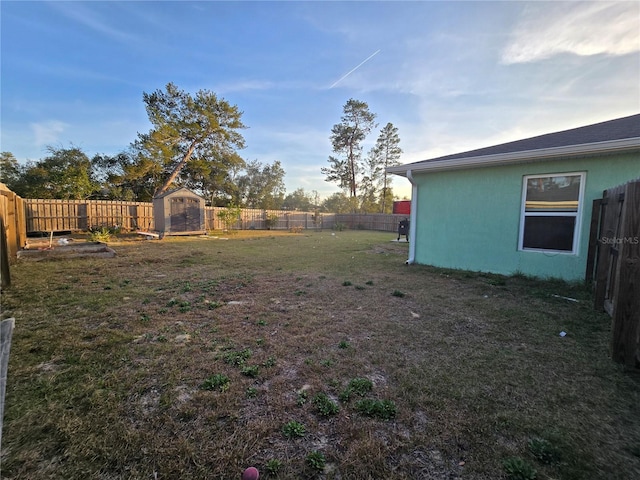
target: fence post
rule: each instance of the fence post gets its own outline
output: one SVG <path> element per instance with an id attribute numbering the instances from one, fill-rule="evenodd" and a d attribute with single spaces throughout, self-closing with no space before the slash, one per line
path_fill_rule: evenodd
<path id="1" fill-rule="evenodd" d="M 594 280 L 595 265 L 598 240 L 598 230 L 600 223 L 600 215 L 602 199 L 594 199 L 592 205 L 592 210 L 590 227 L 587 262 L 585 274 L 585 282 L 591 284 Z"/>
<path id="2" fill-rule="evenodd" d="M 0 214 L 0 288 L 3 289 L 11 285 L 9 258 L 8 245 L 6 231 L 4 223 L 4 219 Z"/>

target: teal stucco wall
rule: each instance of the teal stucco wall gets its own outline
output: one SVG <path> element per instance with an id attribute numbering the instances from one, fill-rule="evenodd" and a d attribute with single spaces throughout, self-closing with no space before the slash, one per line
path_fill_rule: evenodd
<path id="1" fill-rule="evenodd" d="M 573 280 L 584 280 L 586 265 L 592 204 L 594 198 L 601 198 L 603 190 L 625 183 L 640 176 L 640 153 L 593 158 L 571 159 L 428 173 L 414 174 L 417 190 L 415 245 L 415 262 L 440 267 L 490 272 L 508 275 L 518 272 L 543 278 L 552 277 Z M 586 172 L 584 198 L 578 234 L 579 242 L 576 254 L 518 250 L 522 195 L 523 177 L 527 175 L 568 173 L 571 172 Z"/>

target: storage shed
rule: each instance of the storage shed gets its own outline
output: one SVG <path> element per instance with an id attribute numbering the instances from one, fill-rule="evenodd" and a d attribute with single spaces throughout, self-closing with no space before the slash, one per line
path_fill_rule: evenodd
<path id="1" fill-rule="evenodd" d="M 153 198 L 153 206 L 155 229 L 162 235 L 190 235 L 206 233 L 205 223 L 204 202 L 203 198 L 187 188 L 181 187 L 164 193 Z"/>

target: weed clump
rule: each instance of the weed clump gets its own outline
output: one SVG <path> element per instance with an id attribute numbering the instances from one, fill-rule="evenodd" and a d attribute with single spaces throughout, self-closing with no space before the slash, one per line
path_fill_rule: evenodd
<path id="1" fill-rule="evenodd" d="M 248 387 L 246 390 L 246 394 L 247 398 L 254 398 L 258 395 L 258 391 L 256 387 Z"/>
<path id="2" fill-rule="evenodd" d="M 383 400 L 363 399 L 358 401 L 355 407 L 358 412 L 366 416 L 384 420 L 388 420 L 395 417 L 397 410 L 395 403 L 388 400 Z"/>
<path id="3" fill-rule="evenodd" d="M 277 476 L 278 473 L 282 466 L 282 462 L 280 460 L 276 459 L 271 459 L 267 461 L 266 466 L 266 470 L 269 475 L 273 476 Z"/>
<path id="4" fill-rule="evenodd" d="M 345 390 L 340 393 L 339 398 L 341 401 L 346 402 L 350 400 L 353 394 L 363 397 L 372 390 L 373 386 L 373 382 L 366 378 L 353 378 L 349 383 Z"/>
<path id="5" fill-rule="evenodd" d="M 547 465 L 556 465 L 560 463 L 562 459 L 561 450 L 547 440 L 542 438 L 533 438 L 529 440 L 528 445 L 529 450 L 534 457 L 540 462 Z"/>
<path id="6" fill-rule="evenodd" d="M 324 393 L 319 393 L 314 396 L 312 401 L 319 415 L 326 417 L 337 414 L 339 411 L 339 406 L 333 401 Z"/>
<path id="7" fill-rule="evenodd" d="M 246 366 L 242 367 L 241 372 L 244 375 L 248 377 L 253 378 L 257 377 L 259 373 L 259 366 L 255 365 L 251 366 Z"/>
<path id="8" fill-rule="evenodd" d="M 291 439 L 304 436 L 306 432 L 306 427 L 302 423 L 295 421 L 289 421 L 284 425 L 282 430 L 285 437 Z"/>
<path id="9" fill-rule="evenodd" d="M 525 460 L 520 457 L 511 457 L 503 460 L 502 464 L 509 480 L 535 480 L 537 477 L 537 472 L 534 467 Z"/>
<path id="10" fill-rule="evenodd" d="M 229 387 L 230 381 L 229 377 L 223 374 L 214 374 L 208 378 L 200 385 L 200 389 L 205 390 L 215 390 L 226 391 Z"/>
<path id="11" fill-rule="evenodd" d="M 247 360 L 251 357 L 252 353 L 251 349 L 243 349 L 245 350 L 227 352 L 223 357 L 224 362 L 228 364 L 236 366 L 240 366 L 244 365 Z"/>
<path id="12" fill-rule="evenodd" d="M 306 458 L 307 463 L 312 469 L 317 471 L 321 471 L 325 468 L 326 462 L 325 456 L 322 452 L 314 451 L 308 454 Z"/>

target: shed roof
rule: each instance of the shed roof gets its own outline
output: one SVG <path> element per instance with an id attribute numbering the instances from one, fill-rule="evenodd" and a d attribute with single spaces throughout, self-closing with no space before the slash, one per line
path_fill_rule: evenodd
<path id="1" fill-rule="evenodd" d="M 404 175 L 409 171 L 415 172 L 445 170 L 486 166 L 572 157 L 640 150 L 640 113 L 629 116 L 585 126 L 492 146 L 388 168 L 387 172 Z"/>
<path id="2" fill-rule="evenodd" d="M 197 197 L 202 198 L 201 196 L 189 189 L 185 187 L 179 187 L 167 191 L 161 194 L 154 197 L 155 198 L 161 198 L 166 197 L 166 196 L 175 194 L 182 191 L 182 192 L 190 194 Z"/>

